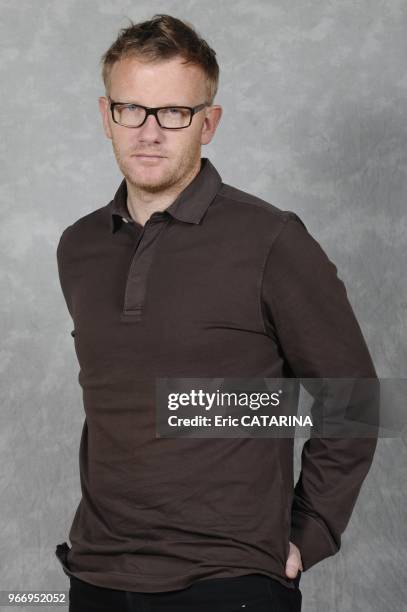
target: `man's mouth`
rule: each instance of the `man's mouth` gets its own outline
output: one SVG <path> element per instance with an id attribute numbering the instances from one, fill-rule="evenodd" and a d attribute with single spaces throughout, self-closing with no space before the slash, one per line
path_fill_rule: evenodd
<path id="1" fill-rule="evenodd" d="M 136 154 L 136 157 L 144 158 L 148 158 L 155 159 L 163 158 L 164 157 L 159 155 L 141 154 Z"/>

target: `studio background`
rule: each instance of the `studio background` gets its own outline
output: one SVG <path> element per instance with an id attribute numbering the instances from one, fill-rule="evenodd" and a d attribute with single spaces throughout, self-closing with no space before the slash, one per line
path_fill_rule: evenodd
<path id="1" fill-rule="evenodd" d="M 407 163 L 407 6 L 404 0 L 370 1 L 190 1 L 0 0 L 0 29 L 1 124 L 0 157 L 1 247 L 0 260 L 2 337 L 0 359 L 2 406 L 0 436 L 1 489 L 0 590 L 68 590 L 68 580 L 54 554 L 55 544 L 65 541 L 80 497 L 78 451 L 84 415 L 70 320 L 59 285 L 55 251 L 62 229 L 80 217 L 110 202 L 122 178 L 109 142 L 104 135 L 96 98 L 104 94 L 98 60 L 129 20 L 141 21 L 163 11 L 190 22 L 216 51 L 221 71 L 217 102 L 225 110 L 212 144 L 202 147 L 202 155 L 210 158 L 226 182 L 260 197 L 283 209 L 296 212 L 336 265 L 381 377 L 406 377 L 407 353 L 406 305 Z M 405 512 L 407 506 L 406 439 L 380 439 L 373 464 L 364 484 L 338 553 L 302 574 L 303 612 L 389 612 L 406 610 L 404 588 L 407 574 Z M 303 439 L 296 440 L 296 480 Z"/>

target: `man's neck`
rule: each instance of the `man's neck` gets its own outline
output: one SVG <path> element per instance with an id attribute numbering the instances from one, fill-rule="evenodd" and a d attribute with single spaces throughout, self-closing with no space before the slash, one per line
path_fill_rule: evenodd
<path id="1" fill-rule="evenodd" d="M 156 193 L 152 193 L 138 188 L 136 185 L 132 184 L 126 179 L 127 189 L 127 207 L 133 220 L 143 226 L 154 212 L 161 212 L 168 208 L 177 197 L 195 177 L 199 173 L 201 165 L 201 158 L 191 171 L 179 182 L 168 189 Z"/>

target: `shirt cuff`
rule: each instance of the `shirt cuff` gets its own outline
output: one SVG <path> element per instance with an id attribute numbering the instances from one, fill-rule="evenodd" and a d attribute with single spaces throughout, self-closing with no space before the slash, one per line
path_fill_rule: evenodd
<path id="1" fill-rule="evenodd" d="M 337 553 L 340 547 L 334 541 L 332 537 L 316 518 L 302 512 L 293 511 L 292 516 L 290 541 L 298 547 L 301 554 L 303 569 L 305 571 L 320 561 Z"/>

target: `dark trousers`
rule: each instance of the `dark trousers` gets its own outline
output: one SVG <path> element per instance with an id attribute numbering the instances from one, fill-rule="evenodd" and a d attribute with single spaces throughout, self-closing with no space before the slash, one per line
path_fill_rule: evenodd
<path id="1" fill-rule="evenodd" d="M 185 589 L 155 593 L 130 592 L 93 586 L 74 577 L 70 577 L 69 603 L 69 612 L 228 612 L 300 612 L 302 599 L 299 583 L 300 573 L 295 581 L 295 589 L 291 590 L 272 578 L 259 574 L 251 574 L 237 577 L 200 580 Z"/>

